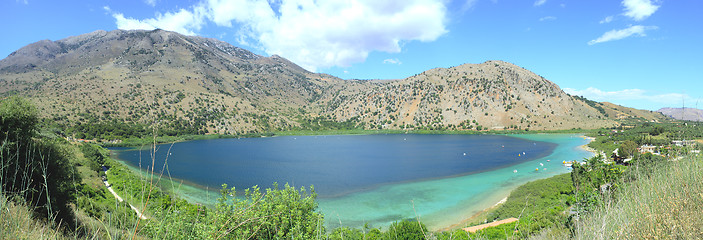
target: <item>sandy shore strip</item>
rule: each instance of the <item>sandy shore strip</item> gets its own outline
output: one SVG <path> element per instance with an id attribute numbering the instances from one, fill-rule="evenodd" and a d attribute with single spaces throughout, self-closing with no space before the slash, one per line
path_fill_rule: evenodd
<path id="1" fill-rule="evenodd" d="M 490 211 L 495 209 L 500 205 L 506 202 L 508 197 L 509 196 L 506 196 L 503 198 L 491 207 L 482 210 L 470 217 L 450 226 L 443 228 L 442 228 L 438 231 L 448 231 L 467 225 L 468 223 L 476 221 L 479 218 L 483 216 Z"/>
<path id="2" fill-rule="evenodd" d="M 604 152 L 600 151 L 594 149 L 589 147 L 587 142 L 587 144 L 582 145 L 581 148 L 589 152 L 591 152 L 595 154 L 596 155 L 600 154 L 606 156 Z M 583 136 L 584 139 L 589 140 L 589 143 L 595 140 L 595 139 L 596 138 L 592 137 Z"/>
<path id="3" fill-rule="evenodd" d="M 474 233 L 479 230 L 504 224 L 514 222 L 519 220 L 516 218 L 507 218 L 509 219 L 505 219 L 475 226 L 464 228 L 462 229 L 467 232 Z"/>

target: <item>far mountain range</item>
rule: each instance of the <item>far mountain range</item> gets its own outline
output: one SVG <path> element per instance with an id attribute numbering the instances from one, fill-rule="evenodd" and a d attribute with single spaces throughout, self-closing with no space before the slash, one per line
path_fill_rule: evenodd
<path id="1" fill-rule="evenodd" d="M 21 95 L 31 100 L 47 118 L 70 125 L 97 122 L 120 122 L 196 128 L 199 133 L 237 134 L 292 130 L 311 130 L 328 128 L 401 129 L 492 129 L 551 130 L 618 126 L 621 119 L 638 119 L 644 121 L 658 121 L 668 118 L 657 112 L 633 109 L 605 102 L 596 102 L 566 93 L 554 83 L 521 67 L 502 61 L 488 61 L 483 63 L 431 69 L 404 79 L 388 80 L 346 80 L 330 75 L 310 72 L 279 56 L 264 57 L 222 41 L 161 30 L 116 30 L 94 32 L 55 41 L 45 40 L 30 44 L 14 52 L 0 62 L 0 95 Z"/>
<path id="2" fill-rule="evenodd" d="M 662 108 L 656 111 L 672 118 L 680 120 L 697 121 L 703 121 L 703 110 L 694 108 L 685 108 L 681 107 L 683 108 Z"/>

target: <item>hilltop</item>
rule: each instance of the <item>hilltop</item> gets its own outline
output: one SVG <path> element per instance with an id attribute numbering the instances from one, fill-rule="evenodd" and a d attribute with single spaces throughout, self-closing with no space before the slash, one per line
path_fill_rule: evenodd
<path id="1" fill-rule="evenodd" d="M 550 130 L 609 127 L 616 126 L 619 118 L 634 118 L 646 121 L 665 119 L 663 115 L 648 111 L 634 110 L 611 104 L 594 102 L 584 98 L 567 94 L 551 81 L 511 63 L 496 61 L 432 69 L 401 80 L 345 80 L 329 75 L 310 72 L 279 56 L 264 57 L 215 39 L 184 35 L 162 30 L 98 31 L 55 41 L 45 40 L 30 44 L 14 52 L 0 62 L 0 95 L 19 95 L 29 98 L 40 110 L 42 116 L 69 126 L 104 122 L 154 124 L 173 130 L 172 134 L 184 133 L 199 134 L 236 134 L 294 130 L 347 129 L 410 129 L 459 130 L 511 129 Z"/>

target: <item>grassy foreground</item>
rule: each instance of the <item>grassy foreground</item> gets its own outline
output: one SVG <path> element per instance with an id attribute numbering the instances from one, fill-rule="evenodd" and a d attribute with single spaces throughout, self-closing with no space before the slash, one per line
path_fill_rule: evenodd
<path id="1" fill-rule="evenodd" d="M 703 157 L 686 157 L 680 160 L 661 164 L 651 171 L 643 169 L 635 173 L 638 180 L 624 183 L 617 195 L 606 199 L 603 205 L 576 225 L 576 239 L 699 239 L 703 237 Z"/>

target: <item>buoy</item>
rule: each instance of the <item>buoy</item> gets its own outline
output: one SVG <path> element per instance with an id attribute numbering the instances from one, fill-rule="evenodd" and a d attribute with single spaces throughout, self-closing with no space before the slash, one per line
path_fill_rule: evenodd
<path id="1" fill-rule="evenodd" d="M 468 154 L 464 153 L 462 154 L 465 156 Z"/>
<path id="2" fill-rule="evenodd" d="M 536 167 L 535 171 L 539 171 L 538 167 L 537 169 Z"/>
<path id="3" fill-rule="evenodd" d="M 518 156 L 521 156 L 519 153 Z"/>

